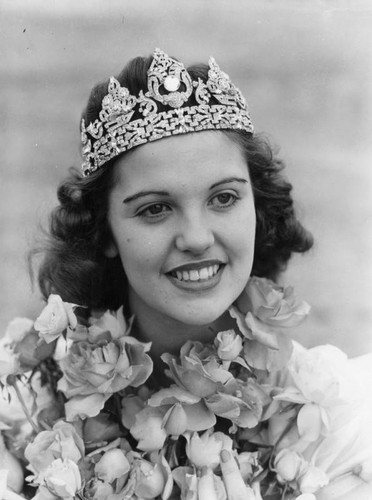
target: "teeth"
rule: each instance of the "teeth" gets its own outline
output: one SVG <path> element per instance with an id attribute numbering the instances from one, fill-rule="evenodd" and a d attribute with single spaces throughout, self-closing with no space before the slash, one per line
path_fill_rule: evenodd
<path id="1" fill-rule="evenodd" d="M 205 280 L 206 278 L 207 280 L 209 276 L 208 269 L 209 268 L 204 268 L 199 271 L 199 275 L 200 279 Z"/>
<path id="2" fill-rule="evenodd" d="M 194 282 L 202 280 L 206 280 L 212 278 L 218 271 L 220 265 L 215 265 L 207 267 L 198 270 L 182 271 L 176 271 L 175 274 L 178 280 L 183 281 L 190 281 Z"/>
<path id="3" fill-rule="evenodd" d="M 196 270 L 191 270 L 189 274 L 190 274 L 190 280 L 193 281 L 198 281 L 200 279 L 199 272 Z"/>

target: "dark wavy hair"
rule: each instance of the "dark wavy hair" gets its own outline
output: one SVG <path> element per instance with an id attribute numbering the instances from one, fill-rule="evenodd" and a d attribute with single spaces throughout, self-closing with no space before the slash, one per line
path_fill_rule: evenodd
<path id="1" fill-rule="evenodd" d="M 116 309 L 125 302 L 127 287 L 126 276 L 119 257 L 109 258 L 105 257 L 105 250 L 111 237 L 107 219 L 108 207 L 108 196 L 115 181 L 113 175 L 115 159 L 111 159 L 102 169 L 84 178 L 78 170 L 71 168 L 69 177 L 57 188 L 59 204 L 51 214 L 46 246 L 39 272 L 39 285 L 45 298 L 51 293 L 57 293 L 66 301 L 94 308 Z M 284 270 L 292 252 L 304 252 L 310 249 L 313 243 L 311 235 L 297 220 L 291 195 L 292 186 L 282 176 L 283 162 L 276 158 L 268 142 L 264 138 L 241 131 L 226 130 L 221 132 L 240 145 L 245 155 L 253 189 L 257 219 L 255 247 L 252 275 L 274 279 Z M 117 78 L 121 85 L 126 87 L 133 95 L 137 95 L 141 89 L 146 91 L 148 69 L 153 58 L 138 57 L 129 62 Z M 108 81 L 93 88 L 83 116 L 87 124 L 98 118 L 102 100 L 107 92 Z M 187 69 L 193 79 L 207 80 L 208 66 L 199 64 Z"/>

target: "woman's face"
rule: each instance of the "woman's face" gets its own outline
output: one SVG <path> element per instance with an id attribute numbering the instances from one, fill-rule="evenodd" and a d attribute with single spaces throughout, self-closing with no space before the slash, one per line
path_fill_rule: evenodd
<path id="1" fill-rule="evenodd" d="M 190 325 L 205 325 L 218 319 L 241 293 L 249 278 L 253 259 L 255 228 L 255 211 L 252 190 L 247 165 L 239 146 L 220 131 L 204 131 L 159 140 L 139 147 L 118 159 L 115 166 L 116 183 L 109 196 L 109 211 L 108 218 L 114 241 L 107 249 L 107 256 L 112 257 L 119 254 L 129 283 L 129 294 L 132 313 L 144 312 Z"/>

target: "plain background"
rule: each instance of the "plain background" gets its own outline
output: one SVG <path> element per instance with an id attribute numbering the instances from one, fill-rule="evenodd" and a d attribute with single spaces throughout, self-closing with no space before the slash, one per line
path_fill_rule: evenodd
<path id="1" fill-rule="evenodd" d="M 37 287 L 32 293 L 25 257 L 39 233 L 38 224 L 46 221 L 48 212 L 55 202 L 55 190 L 70 165 L 79 165 L 79 119 L 90 89 L 95 83 L 119 72 L 130 57 L 149 54 L 157 47 L 189 64 L 207 60 L 211 54 L 246 95 L 257 131 L 265 131 L 272 142 L 280 147 L 280 156 L 287 162 L 287 174 L 294 186 L 294 195 L 300 219 L 313 233 L 317 244 L 308 255 L 294 258 L 282 280 L 286 284 L 293 284 L 298 294 L 312 305 L 311 317 L 295 333 L 295 337 L 308 346 L 331 342 L 352 355 L 372 351 L 372 164 L 372 12 L 371 1 L 236 0 L 0 0 L 0 216 L 1 234 L 0 257 L 0 322 L 2 331 L 14 316 L 36 317 L 42 305 Z"/>

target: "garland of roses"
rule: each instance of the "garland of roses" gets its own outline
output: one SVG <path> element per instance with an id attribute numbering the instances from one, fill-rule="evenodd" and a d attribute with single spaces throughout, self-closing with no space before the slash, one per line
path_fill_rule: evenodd
<path id="1" fill-rule="evenodd" d="M 234 455 L 246 486 L 248 499 L 316 498 L 305 495 L 327 484 L 329 478 L 289 448 L 289 442 L 309 439 L 309 418 L 314 422 L 313 401 L 293 378 L 288 366 L 294 346 L 284 330 L 299 324 L 309 312 L 309 305 L 297 300 L 291 288 L 281 288 L 268 279 L 252 277 L 240 298 L 229 310 L 236 323 L 235 329 L 218 332 L 213 343 L 187 341 L 177 356 L 166 353 L 161 355 L 170 386 L 157 388 L 152 378 L 153 363 L 149 355 L 150 343 L 144 343 L 131 336 L 132 322 L 126 322 L 122 310 L 94 314 L 86 321 L 75 315 L 77 305 L 66 303 L 57 295 L 51 295 L 45 308 L 34 324 L 25 319 L 13 321 L 3 341 L 8 356 L 1 372 L 4 387 L 16 393 L 28 418 L 31 441 L 25 448 L 21 444 L 24 430 L 13 425 L 7 443 L 13 455 L 21 458 L 31 473 L 26 482 L 37 488 L 36 494 L 26 487 L 26 494 L 37 500 L 55 500 L 59 498 L 88 500 L 163 499 L 198 500 L 206 477 L 214 484 L 215 499 L 227 499 L 220 469 L 221 450 L 227 450 Z M 31 369 L 26 382 L 33 395 L 34 407 L 27 406 L 19 386 Z M 322 430 L 315 426 L 319 433 L 311 438 L 311 443 L 319 440 Z M 322 423 L 326 420 L 323 414 L 316 417 Z"/>

